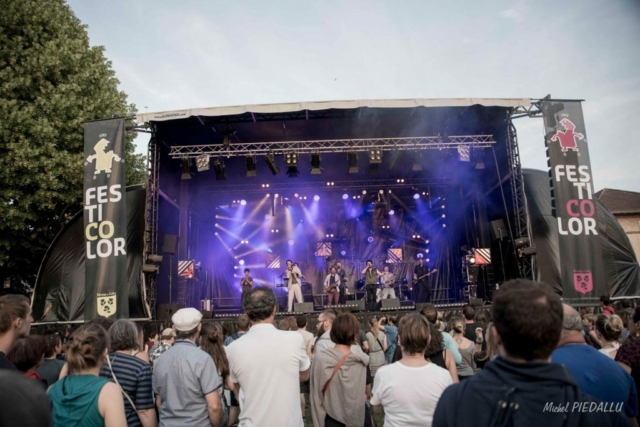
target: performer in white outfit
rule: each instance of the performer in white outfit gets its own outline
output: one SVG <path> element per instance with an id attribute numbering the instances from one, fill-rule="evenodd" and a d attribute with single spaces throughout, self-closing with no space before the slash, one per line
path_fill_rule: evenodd
<path id="1" fill-rule="evenodd" d="M 288 296 L 288 312 L 293 312 L 293 303 L 294 295 L 297 302 L 300 303 L 304 302 L 301 289 L 301 272 L 297 265 L 294 265 L 290 259 L 286 261 L 287 266 L 287 270 L 285 274 L 285 279 L 287 280 Z"/>
<path id="2" fill-rule="evenodd" d="M 390 271 L 388 265 L 384 265 L 384 270 L 380 277 L 381 284 L 382 286 L 382 290 L 380 295 L 380 299 L 384 299 L 389 298 L 395 299 L 396 297 L 395 288 L 394 290 L 395 277 Z"/>

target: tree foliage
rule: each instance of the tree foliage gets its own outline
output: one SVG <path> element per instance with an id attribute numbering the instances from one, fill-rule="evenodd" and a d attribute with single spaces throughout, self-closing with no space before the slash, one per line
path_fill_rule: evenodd
<path id="1" fill-rule="evenodd" d="M 87 31 L 63 0 L 1 0 L 0 25 L 0 281 L 9 276 L 14 284 L 32 285 L 40 263 L 51 241 L 72 215 L 81 209 L 83 178 L 83 121 L 135 113 L 135 106 L 127 104 L 127 95 L 118 89 L 118 83 L 110 61 L 106 60 L 103 47 L 90 46 Z M 133 135 L 128 135 L 126 163 L 129 183 L 141 183 L 145 176 L 145 158 L 134 154 Z"/>

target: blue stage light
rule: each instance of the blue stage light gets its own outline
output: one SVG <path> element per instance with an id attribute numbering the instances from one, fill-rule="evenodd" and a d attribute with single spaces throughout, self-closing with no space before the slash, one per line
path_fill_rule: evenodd
<path id="1" fill-rule="evenodd" d="M 239 265 L 244 265 L 245 263 L 245 261 L 241 259 L 240 261 L 239 259 Z"/>
<path id="2" fill-rule="evenodd" d="M 375 240 L 374 239 L 372 236 L 369 236 L 367 239 L 368 242 L 371 243 Z"/>
<path id="3" fill-rule="evenodd" d="M 346 193 L 342 195 L 342 199 L 345 200 L 347 200 L 349 198 L 348 193 L 347 195 Z"/>
<path id="4" fill-rule="evenodd" d="M 420 194 L 419 193 L 415 193 L 413 196 L 413 198 L 417 200 L 418 199 L 420 198 Z"/>
<path id="5" fill-rule="evenodd" d="M 314 201 L 318 201 L 320 200 L 320 196 L 316 195 L 314 195 Z"/>
<path id="6" fill-rule="evenodd" d="M 289 241 L 288 239 L 288 244 L 292 246 L 293 244 L 294 246 L 294 240 L 290 239 Z"/>
<path id="7" fill-rule="evenodd" d="M 247 204 L 246 200 L 241 200 L 240 203 L 240 205 L 245 206 Z"/>
<path id="8" fill-rule="evenodd" d="M 389 215 L 394 215 L 395 214 L 394 210 L 389 210 Z"/>

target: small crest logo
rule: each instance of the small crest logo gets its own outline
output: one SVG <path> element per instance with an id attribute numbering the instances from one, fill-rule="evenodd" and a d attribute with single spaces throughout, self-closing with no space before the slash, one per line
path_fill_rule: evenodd
<path id="1" fill-rule="evenodd" d="M 101 138 L 94 147 L 95 154 L 88 156 L 84 164 L 87 165 L 95 160 L 94 180 L 102 172 L 106 173 L 108 178 L 110 176 L 113 162 L 114 160 L 118 162 L 125 162 L 120 157 L 111 150 L 106 152 L 105 149 L 110 142 L 105 138 L 106 134 L 100 134 Z"/>
<path id="2" fill-rule="evenodd" d="M 585 139 L 583 134 L 574 132 L 576 128 L 573 122 L 566 118 L 563 118 L 559 123 L 565 128 L 564 132 L 559 130 L 551 137 L 551 141 L 558 141 L 560 144 L 562 152 L 566 152 L 571 149 L 575 152 L 579 152 L 576 139 L 581 140 Z"/>
<path id="3" fill-rule="evenodd" d="M 115 293 L 103 294 L 99 294 L 97 298 L 97 313 L 102 316 L 109 317 L 116 313 L 117 304 L 116 293 Z"/>
<path id="4" fill-rule="evenodd" d="M 590 271 L 582 271 L 574 270 L 574 287 L 576 291 L 581 293 L 586 294 L 592 291 L 593 287 L 592 272 Z"/>

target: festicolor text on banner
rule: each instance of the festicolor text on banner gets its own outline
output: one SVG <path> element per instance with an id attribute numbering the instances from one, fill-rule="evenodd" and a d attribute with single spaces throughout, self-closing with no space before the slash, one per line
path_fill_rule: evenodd
<path id="1" fill-rule="evenodd" d="M 127 265 L 126 241 L 125 170 L 125 122 L 123 118 L 84 123 L 84 231 L 86 251 L 85 272 L 85 321 L 91 320 L 97 316 L 128 318 Z"/>
<path id="2" fill-rule="evenodd" d="M 563 298 L 566 302 L 591 300 L 595 302 L 602 295 L 607 293 L 601 245 L 596 226 L 596 205 L 594 201 L 594 188 L 587 139 L 581 105 L 579 101 L 543 101 L 541 105 L 545 127 L 545 136 L 551 188 L 552 206 L 557 219 Z"/>

